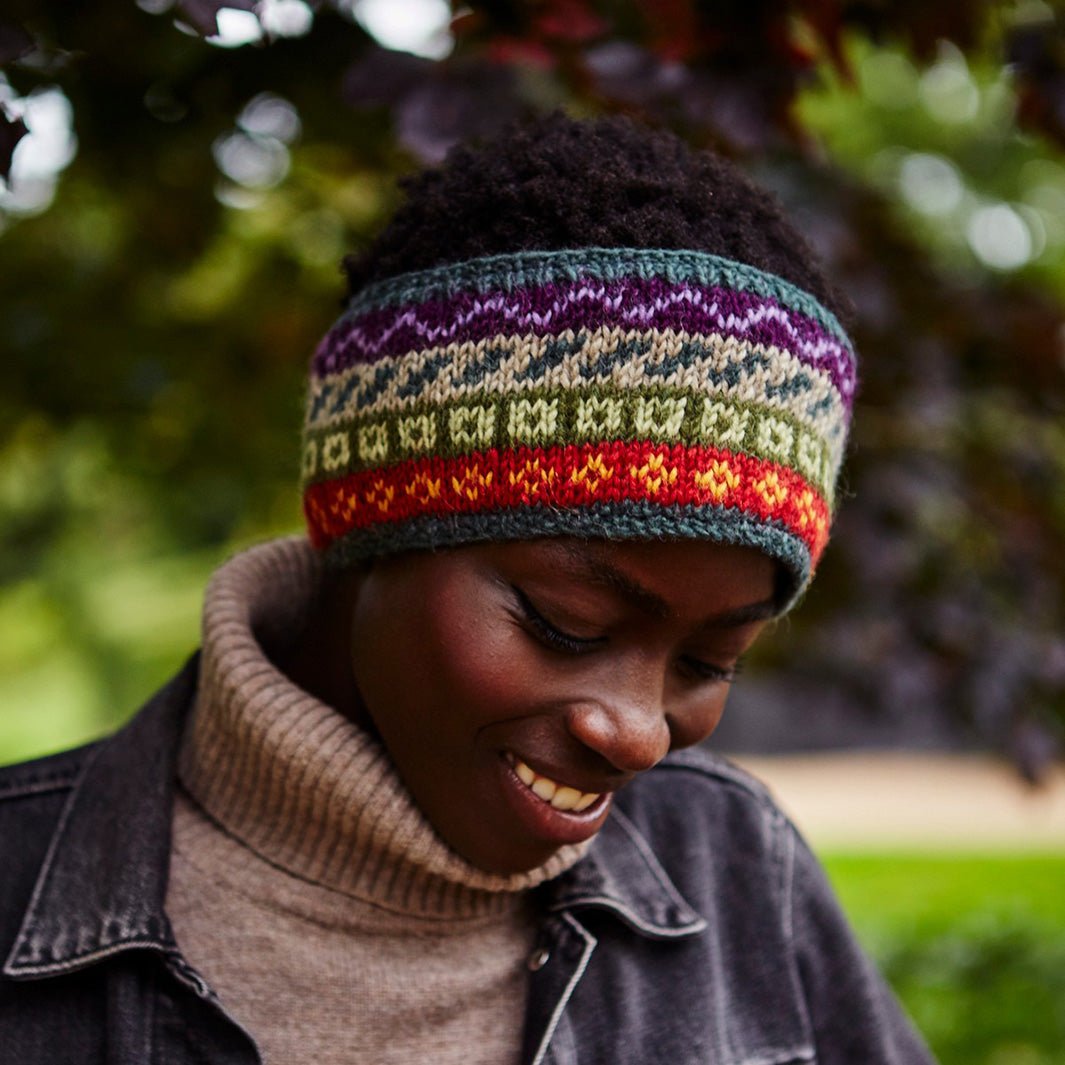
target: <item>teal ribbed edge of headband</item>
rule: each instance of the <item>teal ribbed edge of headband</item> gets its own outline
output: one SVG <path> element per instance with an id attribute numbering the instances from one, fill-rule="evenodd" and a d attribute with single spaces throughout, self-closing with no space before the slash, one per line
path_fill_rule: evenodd
<path id="1" fill-rule="evenodd" d="M 545 536 L 568 536 L 591 539 L 622 539 L 648 542 L 699 539 L 757 549 L 784 565 L 787 578 L 778 607 L 779 615 L 788 612 L 804 594 L 811 577 L 810 553 L 801 540 L 781 525 L 724 507 L 663 506 L 645 501 L 631 500 L 596 504 L 574 509 L 533 508 L 494 511 L 478 514 L 427 515 L 406 521 L 402 526 L 369 528 L 335 541 L 324 551 L 327 564 L 342 567 L 397 550 L 422 550 L 463 543 L 529 539 Z"/>
<path id="2" fill-rule="evenodd" d="M 717 285 L 771 299 L 816 321 L 850 349 L 850 340 L 836 317 L 811 294 L 775 274 L 718 255 L 689 250 L 592 247 L 557 251 L 528 251 L 475 258 L 408 273 L 370 283 L 352 296 L 340 320 L 386 307 L 423 301 L 435 297 L 449 297 L 465 291 L 515 290 L 524 287 L 591 278 L 610 282 L 628 278 L 659 279 L 674 283 L 692 282 L 706 286 Z"/>

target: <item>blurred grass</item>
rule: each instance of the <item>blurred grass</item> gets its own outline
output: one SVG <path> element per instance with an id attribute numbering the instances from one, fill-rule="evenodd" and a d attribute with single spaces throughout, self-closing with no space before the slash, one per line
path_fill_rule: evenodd
<path id="1" fill-rule="evenodd" d="M 83 556 L 58 559 L 35 576 L 12 582 L 0 592 L 0 766 L 89 742 L 119 726 L 177 669 L 199 644 L 199 618 L 204 588 L 211 571 L 225 556 L 214 550 L 183 556 L 116 560 L 97 549 Z"/>
<path id="2" fill-rule="evenodd" d="M 843 903 L 854 922 L 871 935 L 905 925 L 932 934 L 952 925 L 961 915 L 979 913 L 1007 917 L 1020 915 L 1027 919 L 1046 923 L 1065 936 L 1065 854 L 1048 853 L 991 855 L 985 854 L 938 856 L 901 853 L 874 854 L 832 854 L 822 858 Z"/>
<path id="3" fill-rule="evenodd" d="M 177 670 L 198 645 L 201 602 L 210 573 L 230 554 L 252 543 L 296 530 L 301 522 L 295 476 L 285 472 L 273 481 L 249 481 L 237 486 L 259 502 L 223 536 L 189 545 L 186 531 L 176 527 L 159 500 L 171 485 L 165 478 L 152 490 L 125 471 L 100 430 L 85 422 L 64 432 L 31 414 L 0 445 L 0 512 L 6 519 L 0 562 L 0 766 L 81 744 L 116 729 Z M 226 505 L 243 509 L 241 492 L 220 489 Z M 209 487 L 187 488 L 202 497 Z"/>
<path id="4" fill-rule="evenodd" d="M 834 854 L 823 858 L 829 875 L 863 943 L 876 960 L 943 1065 L 1065 1065 L 1065 854 L 931 856 L 900 854 Z"/>

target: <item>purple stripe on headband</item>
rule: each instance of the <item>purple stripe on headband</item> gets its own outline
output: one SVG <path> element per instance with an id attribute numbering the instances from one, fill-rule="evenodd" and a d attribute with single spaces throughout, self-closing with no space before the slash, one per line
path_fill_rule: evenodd
<path id="1" fill-rule="evenodd" d="M 770 299 L 732 289 L 670 283 L 661 279 L 628 279 L 608 283 L 592 279 L 539 286 L 513 292 L 461 293 L 455 296 L 402 307 L 379 308 L 357 318 L 339 320 L 322 341 L 313 359 L 312 372 L 321 378 L 360 363 L 373 363 L 383 358 L 450 343 L 474 342 L 500 335 L 530 334 L 545 335 L 603 326 L 632 330 L 669 329 L 697 334 L 718 334 L 787 350 L 810 367 L 827 372 L 845 400 L 853 397 L 855 376 L 853 356 L 841 342 L 813 320 Z"/>

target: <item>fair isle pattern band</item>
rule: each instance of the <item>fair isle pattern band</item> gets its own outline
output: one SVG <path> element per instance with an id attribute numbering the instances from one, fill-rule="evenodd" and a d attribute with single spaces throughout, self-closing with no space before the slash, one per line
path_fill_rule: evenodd
<path id="1" fill-rule="evenodd" d="M 824 547 L 855 387 L 855 359 L 847 338 L 831 313 L 787 281 L 738 263 L 703 253 L 621 249 L 587 249 L 495 256 L 389 279 L 360 291 L 320 345 L 312 364 L 303 458 L 305 506 L 313 542 L 337 557 L 351 559 L 414 547 L 560 533 L 637 538 L 695 536 L 760 547 L 786 564 L 801 589 Z"/>
<path id="2" fill-rule="evenodd" d="M 308 433 L 304 445 L 305 481 L 310 485 L 365 471 L 379 470 L 389 459 L 401 461 L 412 458 L 457 458 L 475 451 L 505 451 L 511 446 L 557 446 L 623 440 L 655 440 L 659 445 L 719 446 L 795 470 L 831 505 L 834 492 L 832 456 L 817 437 L 795 421 L 754 407 L 738 406 L 695 394 L 612 394 L 583 396 L 561 391 L 511 399 L 483 395 L 470 402 L 427 407 L 384 418 L 356 419 L 350 426 Z"/>

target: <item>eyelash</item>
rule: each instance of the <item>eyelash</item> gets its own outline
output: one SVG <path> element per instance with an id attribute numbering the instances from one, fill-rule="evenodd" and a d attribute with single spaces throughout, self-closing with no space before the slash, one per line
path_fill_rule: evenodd
<path id="1" fill-rule="evenodd" d="M 549 648 L 570 654 L 583 654 L 604 642 L 605 637 L 589 638 L 579 638 L 557 628 L 540 613 L 520 588 L 511 586 L 524 619 L 534 630 L 537 637 Z M 685 655 L 682 661 L 686 669 L 701 680 L 731 683 L 743 669 L 743 659 L 738 659 L 730 668 L 723 668 Z"/>
<path id="2" fill-rule="evenodd" d="M 539 612 L 521 589 L 516 586 L 511 586 L 525 620 L 535 631 L 535 635 L 548 647 L 571 654 L 581 654 L 602 643 L 605 637 L 583 639 L 564 632 L 553 625 Z"/>
<path id="3" fill-rule="evenodd" d="M 684 661 L 686 667 L 694 673 L 699 679 L 732 683 L 742 671 L 744 663 L 742 658 L 733 663 L 731 667 L 725 668 L 685 656 Z"/>

